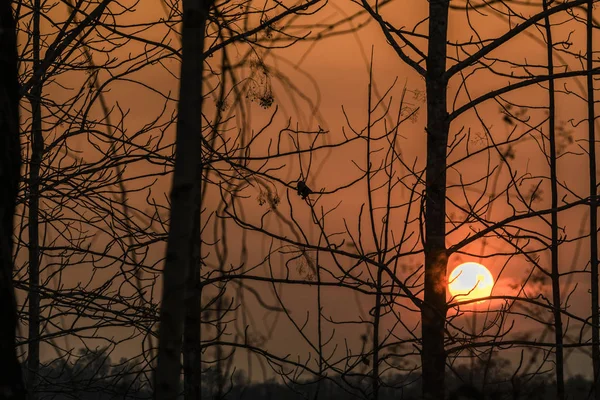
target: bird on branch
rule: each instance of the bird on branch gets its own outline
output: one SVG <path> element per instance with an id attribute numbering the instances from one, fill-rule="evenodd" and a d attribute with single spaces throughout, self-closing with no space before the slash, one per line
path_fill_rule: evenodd
<path id="1" fill-rule="evenodd" d="M 308 196 L 309 195 L 314 193 L 305 183 L 303 180 L 299 180 L 297 184 L 297 191 L 298 195 L 302 197 L 303 200 L 307 198 Z"/>

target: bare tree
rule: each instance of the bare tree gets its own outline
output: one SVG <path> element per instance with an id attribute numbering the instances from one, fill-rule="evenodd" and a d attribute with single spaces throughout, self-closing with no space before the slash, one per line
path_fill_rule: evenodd
<path id="1" fill-rule="evenodd" d="M 0 6 L 0 128 L 2 138 L 1 145 L 0 186 L 2 187 L 0 205 L 0 219 L 2 223 L 2 231 L 0 238 L 0 318 L 3 322 L 0 335 L 0 357 L 3 361 L 4 371 L 0 379 L 0 398 L 21 400 L 27 398 L 23 382 L 20 364 L 17 356 L 15 335 L 17 327 L 17 306 L 12 282 L 13 270 L 13 224 L 19 184 L 21 163 L 21 156 L 19 134 L 19 98 L 18 63 L 16 45 L 16 29 L 11 1 L 4 1 Z"/>
<path id="2" fill-rule="evenodd" d="M 549 96 L 548 103 L 548 131 L 549 153 L 551 196 L 551 268 L 552 290 L 552 299 L 554 306 L 554 325 L 556 349 L 556 386 L 557 398 L 561 400 L 565 399 L 564 386 L 564 363 L 563 340 L 563 330 L 561 310 L 561 296 L 559 258 L 559 245 L 558 200 L 558 190 L 557 161 L 558 155 L 557 150 L 556 117 L 554 66 L 554 45 L 552 31 L 552 27 L 548 13 L 548 2 L 544 1 L 543 9 L 546 14 L 544 21 L 545 29 L 545 36 L 547 47 L 548 91 Z"/>
<path id="3" fill-rule="evenodd" d="M 589 0 L 586 5 L 586 65 L 587 73 L 586 80 L 587 102 L 588 144 L 589 168 L 589 192 L 590 200 L 589 223 L 591 288 L 592 346 L 593 392 L 596 400 L 600 400 L 600 323 L 599 278 L 598 265 L 599 261 L 598 246 L 598 219 L 597 215 L 598 199 L 597 176 L 596 145 L 596 125 L 594 77 L 592 73 L 594 66 L 593 56 L 594 52 L 593 30 L 598 26 L 594 24 L 593 11 L 597 3 Z"/>
<path id="4" fill-rule="evenodd" d="M 203 163 L 200 151 L 202 144 L 203 61 L 205 28 L 211 3 L 205 0 L 183 1 L 182 53 L 175 161 L 175 165 L 171 193 L 171 214 L 165 266 L 163 276 L 163 289 L 161 305 L 158 357 L 155 375 L 155 399 L 176 399 L 179 393 L 181 348 L 185 316 L 186 294 L 187 280 L 198 275 L 189 272 L 199 268 L 194 262 L 198 260 L 200 241 L 200 205 Z M 199 399 L 198 376 L 191 375 L 194 397 Z M 189 362 L 192 367 L 201 360 L 193 358 Z M 199 352 L 193 352 L 187 356 L 199 357 Z M 193 296 L 196 292 L 191 292 L 187 296 Z"/>
<path id="5" fill-rule="evenodd" d="M 29 324 L 28 339 L 28 358 L 27 363 L 28 369 L 27 386 L 36 389 L 40 358 L 39 342 L 40 318 L 40 293 L 39 289 L 40 277 L 39 265 L 40 261 L 40 235 L 39 231 L 40 217 L 39 209 L 40 195 L 40 172 L 44 148 L 44 139 L 42 131 L 42 117 L 41 113 L 42 91 L 42 83 L 40 74 L 34 74 L 29 99 L 31 106 L 32 121 L 31 144 L 31 153 L 29 173 L 29 216 L 28 238 L 29 252 L 28 256 L 29 262 L 28 274 L 30 287 L 28 296 L 29 308 L 28 320 Z M 32 53 L 33 57 L 32 69 L 36 71 L 40 69 L 41 63 L 41 50 L 40 16 L 42 12 L 40 0 L 35 0 L 33 7 Z M 33 400 L 37 399 L 36 390 L 29 390 L 29 398 Z"/>
<path id="6" fill-rule="evenodd" d="M 199 398 L 201 391 L 201 317 L 206 308 L 201 305 L 205 277 L 213 274 L 210 270 L 203 273 L 202 244 L 208 242 L 200 235 L 206 228 L 210 215 L 205 209 L 207 185 L 221 185 L 234 192 L 237 182 L 228 181 L 228 169 L 239 168 L 243 164 L 247 133 L 236 138 L 232 150 L 219 150 L 220 142 L 225 143 L 230 140 L 222 131 L 229 118 L 224 115 L 227 108 L 238 110 L 243 114 L 248 113 L 240 104 L 245 97 L 251 101 L 256 100 L 265 108 L 271 107 L 273 100 L 267 68 L 260 59 L 255 57 L 250 67 L 258 76 L 249 78 L 241 91 L 238 75 L 234 72 L 238 66 L 246 67 L 249 57 L 259 53 L 253 46 L 270 48 L 274 32 L 278 31 L 276 24 L 284 18 L 292 19 L 320 2 L 314 1 L 287 8 L 274 4 L 262 9 L 247 1 L 242 12 L 230 9 L 219 10 L 224 5 L 198 2 L 183 2 L 183 12 L 179 13 L 177 7 L 170 7 L 170 14 L 182 19 L 182 57 L 175 162 L 170 204 L 171 211 L 161 307 L 161 319 L 155 397 L 160 398 L 171 398 L 179 392 L 179 359 L 182 346 L 184 363 L 184 392 L 186 398 Z M 220 344 L 221 322 L 231 310 L 224 302 L 224 286 L 227 282 L 226 273 L 222 280 L 207 284 L 217 288 L 216 295 L 207 302 L 216 306 L 216 321 L 217 337 L 203 342 L 215 343 L 216 397 L 220 398 L 224 393 L 227 364 Z M 204 65 L 215 53 L 221 56 L 220 64 L 211 65 L 211 71 L 221 69 L 216 75 L 215 117 L 207 126 L 201 119 L 208 113 L 203 107 L 204 87 L 214 82 L 205 82 L 207 73 Z M 239 43 L 247 44 L 249 48 L 237 67 L 231 62 L 227 47 Z M 222 238 L 214 248 L 220 259 L 220 272 L 228 261 L 227 238 L 224 230 Z M 251 19 L 252 12 L 259 12 L 262 16 L 257 26 Z M 233 154 L 243 155 L 228 165 L 227 161 Z M 224 162 L 223 178 L 219 168 L 213 165 Z M 285 39 L 291 43 L 300 39 L 293 35 Z M 206 34 L 212 34 L 208 46 Z M 256 39 L 257 34 L 265 35 L 263 39 Z M 208 178 L 213 172 L 217 177 Z"/>
<path id="7" fill-rule="evenodd" d="M 442 0 L 429 2 L 429 26 L 426 81 L 427 93 L 427 154 L 425 216 L 425 242 L 424 246 L 425 266 L 424 303 L 421 310 L 422 320 L 422 373 L 423 397 L 428 400 L 443 398 L 445 394 L 445 369 L 444 328 L 446 317 L 446 283 L 448 255 L 446 247 L 446 174 L 447 156 L 446 151 L 448 140 L 450 121 L 446 100 L 447 96 L 448 75 L 446 71 L 447 54 L 448 8 L 449 2 Z"/>
<path id="8" fill-rule="evenodd" d="M 128 112 L 120 109 L 118 103 L 109 106 L 105 93 L 111 85 L 121 82 L 157 57 L 152 52 L 130 57 L 125 65 L 114 59 L 95 61 L 100 53 L 95 47 L 100 35 L 103 51 L 109 42 L 115 51 L 123 47 L 131 40 L 117 35 L 106 43 L 104 35 L 112 28 L 103 18 L 121 13 L 110 8 L 110 1 L 53 4 L 21 1 L 15 7 L 20 35 L 24 38 L 19 55 L 22 70 L 20 94 L 29 101 L 22 104 L 23 143 L 26 149 L 25 172 L 30 178 L 23 181 L 18 202 L 21 221 L 16 230 L 17 238 L 30 237 L 17 243 L 16 287 L 27 294 L 26 308 L 29 336 L 20 340 L 28 344 L 28 381 L 30 397 L 36 398 L 48 385 L 38 377 L 46 361 L 40 358 L 40 348 L 53 349 L 58 358 L 70 359 L 73 349 L 72 341 L 104 341 L 116 347 L 119 343 L 147 338 L 155 321 L 155 308 L 143 292 L 154 285 L 158 274 L 145 278 L 142 271 L 151 271 L 152 261 L 146 263 L 147 249 L 142 243 L 157 234 L 146 228 L 144 211 L 128 203 L 128 196 L 133 196 L 149 184 L 147 180 L 160 175 L 155 172 L 129 174 L 125 170 L 146 162 L 160 150 L 149 138 L 153 129 L 165 124 L 160 113 L 151 117 L 151 122 L 135 132 L 131 140 L 124 140 L 123 127 Z M 115 338 L 114 330 L 127 326 L 127 332 Z M 86 136 L 89 147 L 79 147 L 78 140 Z M 40 18 L 53 22 L 41 30 Z M 107 270 L 112 273 L 96 280 L 98 272 Z M 27 249 L 28 263 L 20 252 Z M 115 75 L 102 75 L 111 70 Z"/>
<path id="9" fill-rule="evenodd" d="M 599 73 L 596 67 L 579 68 L 575 57 L 565 61 L 566 71 L 557 72 L 553 65 L 555 59 L 563 61 L 574 53 L 558 51 L 559 43 L 571 43 L 566 39 L 552 40 L 552 33 L 564 34 L 549 20 L 566 18 L 573 23 L 570 14 L 584 3 L 576 1 L 538 7 L 507 2 L 458 5 L 433 1 L 429 3 L 427 24 L 418 21 L 413 29 L 395 28 L 384 16 L 383 5 L 360 4 L 381 28 L 385 37 L 401 60 L 425 79 L 427 122 L 424 128 L 427 139 L 427 161 L 424 170 L 413 168 L 410 175 L 423 180 L 413 187 L 400 178 L 411 193 L 420 193 L 419 184 L 425 185 L 423 224 L 423 268 L 406 275 L 421 277 L 423 302 L 417 296 L 411 297 L 411 286 L 405 281 L 396 283 L 421 311 L 421 365 L 423 376 L 423 397 L 440 399 L 447 393 L 443 382 L 446 370 L 460 360 L 461 351 L 469 351 L 469 357 L 481 357 L 491 361 L 499 345 L 505 344 L 514 349 L 523 346 L 534 354 L 543 354 L 543 363 L 534 362 L 528 367 L 539 370 L 552 359 L 558 396 L 563 396 L 563 349 L 589 347 L 585 340 L 572 337 L 575 322 L 586 329 L 595 328 L 583 315 L 566 311 L 572 296 L 560 294 L 572 283 L 571 277 L 582 272 L 582 266 L 575 263 L 570 270 L 558 268 L 559 246 L 581 242 L 583 236 L 568 240 L 560 235 L 559 215 L 581 210 L 595 195 L 581 196 L 570 181 L 562 183 L 556 160 L 578 156 L 569 147 L 573 134 L 557 122 L 554 81 L 568 79 L 573 81 Z M 469 302 L 446 301 L 446 268 L 449 258 L 474 257 L 473 246 L 488 241 L 508 248 L 483 251 L 476 256 L 498 260 L 508 256 L 497 278 L 508 265 L 517 261 L 529 263 L 528 274 L 516 286 L 515 296 L 496 296 L 506 302 L 503 308 L 483 314 L 484 329 L 468 333 L 460 325 L 463 312 L 446 317 L 447 308 L 466 307 Z M 352 256 L 340 253 L 332 238 L 339 235 L 364 238 L 364 230 L 353 233 L 347 226 L 335 234 L 322 228 L 325 219 L 332 220 L 335 208 L 309 214 L 320 239 L 310 237 L 301 227 L 294 237 L 287 230 L 280 234 L 239 214 L 232 199 L 226 214 L 246 229 L 265 234 L 298 250 L 302 260 L 308 252 L 315 252 L 304 262 L 309 266 L 328 253 L 333 259 Z M 369 245 L 376 248 L 371 252 L 358 252 L 361 260 L 373 267 L 373 283 L 379 289 L 382 280 L 381 273 L 393 282 L 399 275 L 385 269 L 393 261 L 380 255 L 388 250 L 372 233 Z M 514 46 L 517 39 L 527 40 L 534 37 L 547 62 L 535 63 L 494 54 L 502 48 Z M 546 332 L 554 331 L 554 341 L 544 342 L 546 333 L 535 339 L 520 340 L 511 337 L 508 325 L 519 319 L 521 314 L 536 319 Z M 463 23 L 477 39 L 448 39 L 449 9 L 467 13 Z M 377 397 L 381 341 L 378 329 L 368 331 L 373 335 L 371 382 L 371 396 Z M 550 166 L 550 172 L 531 171 L 523 162 L 533 154 L 528 146 L 534 143 L 541 146 L 536 161 L 545 160 Z M 510 97 L 536 90 L 539 84 L 549 95 L 549 104 L 542 105 Z M 500 34 L 489 33 L 481 23 L 490 16 L 477 15 L 484 8 L 506 25 L 506 31 Z M 352 183 L 328 189 L 301 197 L 317 199 L 309 203 L 311 210 L 318 209 L 330 193 L 339 193 Z M 383 293 L 378 289 L 373 294 L 376 306 L 372 309 L 373 327 L 380 326 Z M 487 156 L 487 167 L 477 177 L 467 166 L 480 156 Z M 378 220 L 372 200 L 373 186 L 367 186 L 368 201 L 363 205 L 370 214 L 370 224 Z M 299 226 L 301 213 L 289 203 L 290 212 L 284 220 Z M 370 143 L 373 126 L 369 118 L 365 129 L 355 134 Z M 366 185 L 378 170 L 368 162 L 362 170 Z M 321 356 L 322 344 L 306 338 L 307 344 Z M 496 120 L 505 121 L 506 133 L 490 128 Z M 289 317 L 301 335 L 308 335 L 303 325 Z M 321 148 L 309 146 L 298 150 L 315 155 Z M 488 103 L 497 103 L 501 114 L 490 113 Z M 547 298 L 543 281 L 549 277 L 552 289 Z M 553 193 L 547 204 L 542 195 L 542 187 Z M 399 252 L 395 259 L 409 259 L 411 251 Z M 542 311 L 554 314 L 551 320 L 538 316 Z M 320 310 L 315 317 L 321 337 Z M 492 88 L 478 88 L 486 78 Z M 539 230 L 542 226 L 550 226 L 549 236 Z M 366 243 L 356 240 L 356 247 L 362 251 Z M 368 100 L 369 117 L 376 107 Z M 284 184 L 279 177 L 270 174 L 269 179 Z M 540 261 L 547 250 L 551 262 Z M 342 147 L 352 142 L 347 138 L 346 143 L 337 143 L 333 148 Z M 545 26 L 544 35 L 537 35 L 536 30 Z M 391 137 L 391 129 L 387 129 L 381 137 Z M 519 366 L 514 374 L 528 374 Z M 542 299 L 532 299 L 532 288 Z M 563 328 L 561 318 L 568 320 L 568 328 Z M 349 279 L 349 271 L 344 269 L 343 280 Z M 383 212 L 382 220 L 389 224 L 388 215 Z M 549 118 L 536 111 L 547 110 Z M 397 161 L 410 165 L 402 156 Z M 319 274 L 327 270 L 316 265 Z M 391 190 L 385 197 L 396 198 Z M 452 171 L 452 182 L 445 176 Z M 273 160 L 281 155 L 269 154 Z M 561 95 L 572 95 L 566 89 Z M 319 277 L 320 286 L 327 284 Z M 521 145 L 529 150 L 518 150 Z"/>
<path id="10" fill-rule="evenodd" d="M 461 3 L 433 0 L 422 7 L 424 19 L 401 12 L 407 4 L 390 1 L 353 3 L 345 15 L 333 6 L 324 22 L 311 14 L 326 3 L 217 3 L 198 1 L 164 1 L 161 13 L 130 22 L 136 10 L 111 1 L 21 2 L 17 12 L 24 45 L 21 49 L 24 141 L 28 179 L 21 185 L 16 281 L 29 322 L 28 381 L 46 396 L 49 381 L 39 379 L 53 364 L 34 353 L 43 347 L 55 350 L 61 370 L 72 371 L 85 364 L 112 371 L 102 360 L 129 345 L 138 385 L 155 386 L 155 398 L 220 398 L 251 381 L 274 379 L 313 399 L 332 397 L 334 388 L 357 398 L 378 399 L 419 391 L 425 399 L 511 388 L 513 397 L 527 396 L 534 384 L 554 382 L 561 398 L 572 354 L 581 351 L 597 363 L 597 314 L 595 221 L 574 234 L 571 222 L 597 206 L 594 149 L 594 80 L 598 73 L 590 32 L 595 30 L 590 1 Z M 357 110 L 349 99 L 339 113 L 342 121 L 317 115 L 320 92 L 307 89 L 314 80 L 297 67 L 324 41 L 372 27 L 380 28 L 380 36 L 370 34 L 372 50 L 363 84 L 350 85 L 365 108 Z M 498 284 L 486 302 L 447 295 L 447 268 L 474 258 L 490 264 Z M 383 45 L 396 54 L 404 84 L 376 73 Z M 568 162 L 587 164 L 591 176 L 586 189 L 567 177 Z M 576 125 L 585 118 L 563 104 L 586 101 L 589 128 L 584 139 Z M 563 26 L 588 35 L 586 65 L 581 64 L 581 42 L 572 43 Z M 590 271 L 592 280 L 591 316 L 578 302 Z M 154 95 L 158 105 L 132 121 L 131 109 Z M 108 378 L 103 371 L 91 377 L 78 370 L 77 375 L 103 386 Z M 35 18 L 51 21 L 44 29 L 36 42 Z M 136 101 L 127 98 L 117 89 L 134 86 Z M 289 61 L 291 44 L 306 52 Z M 529 40 L 529 53 L 523 55 L 518 40 Z M 581 256 L 583 243 L 590 243 L 590 259 Z M 72 340 L 90 349 L 78 355 Z M 559 262 L 573 250 L 572 264 Z M 170 94 L 178 82 L 180 98 Z M 73 144 L 84 137 L 85 148 Z"/>

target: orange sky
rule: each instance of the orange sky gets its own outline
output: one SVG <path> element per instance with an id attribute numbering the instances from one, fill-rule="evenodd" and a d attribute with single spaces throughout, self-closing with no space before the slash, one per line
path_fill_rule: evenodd
<path id="1" fill-rule="evenodd" d="M 389 123 L 393 121 L 404 87 L 411 108 L 420 107 L 416 121 L 408 121 L 400 127 L 401 138 L 394 144 L 402 153 L 404 162 L 419 171 L 425 167 L 425 105 L 417 93 L 425 90 L 424 81 L 402 63 L 387 44 L 376 24 L 372 23 L 355 34 L 333 37 L 318 43 L 301 42 L 289 49 L 277 50 L 264 61 L 274 69 L 275 64 L 311 99 L 319 98 L 318 114 L 300 100 L 300 114 L 295 110 L 281 83 L 272 78 L 275 101 L 273 108 L 263 109 L 256 103 L 248 103 L 251 118 L 249 127 L 243 127 L 236 118 L 229 125 L 232 141 L 239 129 L 257 132 L 277 107 L 281 107 L 272 128 L 253 148 L 253 155 L 265 154 L 269 140 L 275 140 L 287 121 L 303 130 L 322 128 L 329 132 L 320 144 L 340 141 L 349 131 L 348 122 L 359 131 L 366 126 L 369 74 L 367 62 L 373 45 L 373 76 L 378 92 L 382 93 L 397 79 L 390 95 L 393 99 Z M 315 190 L 328 192 L 356 178 L 360 173 L 354 162 L 365 167 L 365 143 L 357 142 L 342 149 L 317 153 L 307 183 Z M 124 135 L 131 135 L 153 119 L 163 108 L 164 98 L 142 86 L 121 81 L 110 84 L 106 98 L 111 107 L 117 104 L 127 111 Z M 359 209 L 366 201 L 367 188 L 364 182 L 350 188 L 323 195 L 314 210 L 319 213 L 338 206 L 327 218 L 328 233 L 345 231 L 344 220 L 356 238 Z M 254 316 L 256 333 L 270 328 L 274 319 L 279 318 L 268 346 L 275 353 L 291 352 L 306 357 L 306 347 L 297 331 L 284 316 L 264 311 L 251 295 L 245 295 L 246 307 Z M 338 320 L 367 318 L 372 299 L 340 289 L 323 290 L 324 316 Z M 586 136 L 585 124 L 572 129 L 575 142 L 565 149 L 578 153 L 564 156 L 560 161 L 559 179 L 581 196 L 586 196 L 587 185 L 586 160 L 577 142 Z M 498 255 L 484 261 L 497 279 L 495 294 L 515 294 L 531 267 L 520 257 Z M 172 58 L 145 68 L 131 76 L 163 94 L 177 99 L 177 80 L 168 72 L 177 73 L 179 62 Z M 316 287 L 289 286 L 280 294 L 300 324 L 310 311 L 308 330 L 314 339 L 316 304 Z M 515 146 L 516 158 L 510 166 L 521 175 L 527 170 L 533 178 L 527 184 L 537 185 L 536 175 L 548 175 L 548 167 L 535 141 L 526 137 Z M 319 240 L 319 231 L 311 221 L 310 208 L 293 191 L 278 184 L 277 189 L 282 201 L 279 210 L 285 214 L 292 210 L 298 224 L 304 228 L 312 241 Z M 499 48 L 490 56 L 523 62 L 544 64 L 544 49 L 532 40 L 520 39 Z M 387 6 L 382 13 L 388 21 L 409 29 L 426 16 L 426 2 L 413 0 Z M 449 184 L 457 184 L 461 176 L 464 180 L 480 178 L 490 156 L 492 166 L 498 165 L 498 154 L 486 153 L 456 165 L 448 174 Z M 129 196 L 130 205 L 149 211 L 147 197 L 165 206 L 170 182 L 167 175 L 157 179 L 152 188 Z M 586 276 L 566 277 L 565 295 L 578 283 L 577 293 L 570 298 L 571 310 L 584 318 L 589 315 Z M 513 127 L 503 123 L 498 104 L 487 102 L 478 108 L 496 141 L 505 138 Z M 470 112 L 455 120 L 450 136 L 471 130 L 470 150 L 481 148 L 484 130 L 474 114 Z M 475 97 L 508 84 L 509 78 L 490 78 L 490 73 L 478 72 L 469 79 L 469 95 Z M 122 20 L 128 23 L 146 23 L 164 16 L 158 0 L 146 0 Z M 558 118 L 563 121 L 585 118 L 584 102 L 562 94 L 558 96 Z M 247 220 L 258 224 L 267 207 L 258 205 L 259 188 L 256 184 L 241 192 L 249 198 L 242 200 Z M 334 21 L 357 10 L 356 5 L 336 0 L 307 22 Z M 492 37 L 506 31 L 506 23 L 493 16 L 473 16 L 473 22 L 483 37 Z M 261 262 L 272 243 L 264 235 L 252 234 L 245 238 L 251 251 L 247 261 L 249 265 Z M 450 41 L 465 41 L 474 35 L 467 26 L 464 12 L 454 12 L 450 18 Z M 481 239 L 463 249 L 478 255 L 515 252 L 501 240 L 489 239 L 484 248 Z M 542 89 L 530 88 L 505 97 L 522 105 L 544 104 L 546 95 Z M 560 214 L 568 238 L 577 237 L 585 212 L 581 208 Z M 585 268 L 585 255 L 572 265 L 577 243 L 561 245 L 561 266 L 565 272 Z M 345 338 L 356 353 L 364 329 L 351 324 L 337 330 L 334 342 L 340 344 Z M 291 185 L 299 176 L 297 157 L 290 157 L 284 161 L 271 163 L 284 167 L 276 176 Z M 228 264 L 238 264 L 241 229 L 230 223 L 226 239 L 231 240 Z M 87 136 L 81 135 L 68 141 L 88 161 L 100 157 L 100 153 L 87 145 Z M 422 255 L 402 257 L 402 280 L 420 267 Z M 418 221 L 419 203 L 411 208 L 409 231 L 415 235 L 407 242 L 419 248 Z M 129 167 L 126 173 L 135 176 L 163 169 L 146 161 Z M 397 239 L 404 228 L 405 209 L 394 211 L 392 228 Z M 146 50 L 133 44 L 109 54 L 124 61 L 129 54 L 141 54 Z M 500 198 L 487 217 L 498 220 L 512 212 Z M 220 199 L 213 185 L 206 200 L 206 216 L 217 209 Z M 277 224 L 278 218 L 271 214 L 265 220 L 269 229 L 293 237 L 290 230 Z M 151 264 L 163 257 L 164 245 L 154 244 L 145 263 Z M 67 91 L 51 84 L 45 91 L 46 96 L 60 102 Z M 540 220 L 523 222 L 521 226 L 549 235 L 550 231 Z M 583 27 L 578 25 L 570 52 L 582 51 L 584 44 L 581 34 Z M 398 335 L 406 337 L 407 333 L 396 326 L 397 316 L 387 315 L 382 329 L 399 329 Z M 273 305 L 276 300 L 267 284 L 251 284 Z M 64 277 L 64 282 L 73 285 L 90 277 L 88 270 L 83 274 L 74 273 Z M 451 245 L 470 234 L 466 227 L 448 236 L 447 246 Z M 61 77 L 61 83 L 75 86 L 81 83 L 82 73 Z M 284 58 L 300 68 L 314 79 L 318 90 L 299 72 L 277 58 Z M 404 312 L 401 318 L 412 328 L 417 327 L 418 315 Z M 408 200 L 409 190 L 398 187 L 394 192 L 396 203 Z M 543 184 L 543 199 L 534 206 L 539 208 L 549 206 L 549 185 Z M 464 192 L 452 188 L 448 193 L 456 203 L 464 204 Z M 451 99 L 461 87 L 458 75 L 449 83 Z M 529 110 L 531 126 L 544 117 L 541 111 Z M 158 27 L 143 35 L 158 41 L 164 33 Z M 168 101 L 163 121 L 167 121 L 175 109 L 176 101 Z M 557 29 L 555 40 L 563 39 L 575 25 Z M 448 158 L 453 161 L 465 156 L 467 150 L 463 145 Z M 174 139 L 174 124 L 165 130 L 164 144 Z M 498 179 L 498 188 L 503 188 L 509 180 L 505 168 Z M 215 101 L 208 99 L 205 104 L 209 118 L 214 115 Z M 452 266 L 471 258 L 454 254 L 449 261 Z M 155 130 L 138 137 L 139 143 L 159 135 Z M 244 46 L 230 52 L 234 61 L 245 52 Z M 483 185 L 476 185 L 478 191 L 467 194 L 470 201 L 480 196 Z M 363 240 L 367 250 L 372 249 L 373 240 L 364 232 Z M 456 103 L 460 106 L 467 100 L 466 94 L 461 90 Z M 101 235 L 94 240 L 97 246 L 108 241 L 108 237 Z M 99 281 L 115 272 L 108 269 L 95 278 Z M 384 204 L 386 197 L 378 193 L 373 200 L 378 204 Z M 293 269 L 288 272 L 297 280 L 305 273 Z M 178 38 L 171 34 L 170 45 L 179 48 Z M 549 268 L 549 254 L 543 254 L 540 261 Z M 26 251 L 22 248 L 17 261 L 26 262 Z M 570 81 L 559 83 L 569 85 L 569 90 L 578 91 L 577 86 Z M 574 362 L 572 373 L 585 371 L 587 366 L 576 367 Z M 589 246 L 583 241 L 578 251 L 585 254 Z M 347 232 L 335 240 L 351 241 Z M 284 277 L 283 265 L 276 265 L 274 269 Z M 424 22 L 416 32 L 425 34 L 427 26 Z M 568 61 L 571 68 L 580 68 L 571 57 Z M 208 62 L 219 67 L 218 55 Z M 212 228 L 207 230 L 208 240 L 214 240 Z M 263 264 L 256 274 L 269 273 Z M 212 250 L 209 261 L 214 267 L 216 260 Z M 381 135 L 383 122 L 373 132 Z M 406 169 L 398 166 L 398 174 L 405 175 Z M 333 271 L 331 260 L 322 264 Z M 289 342 L 300 344 L 292 352 Z M 96 106 L 91 113 L 99 116 L 100 109 Z M 100 73 L 100 81 L 108 78 L 107 73 Z M 60 133 L 60 126 L 46 134 Z M 292 148 L 291 140 L 285 140 L 285 147 Z M 327 335 L 333 331 L 333 324 L 326 328 Z M 95 54 L 99 63 L 106 56 Z M 501 71 L 511 71 L 505 66 L 498 66 Z M 515 132 L 525 131 L 522 123 Z M 137 354 L 138 348 L 124 351 Z M 305 167 L 310 158 L 302 157 Z M 303 145 L 308 146 L 311 141 L 303 139 Z M 488 187 L 486 195 L 496 192 Z M 405 182 L 414 183 L 413 177 Z"/>

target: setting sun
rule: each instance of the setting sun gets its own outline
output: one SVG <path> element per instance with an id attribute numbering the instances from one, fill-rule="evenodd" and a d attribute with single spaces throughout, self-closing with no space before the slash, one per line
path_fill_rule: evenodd
<path id="1" fill-rule="evenodd" d="M 494 284 L 494 280 L 489 270 L 484 266 L 478 263 L 472 262 L 468 262 L 460 265 L 453 270 L 448 279 L 448 287 L 451 294 L 458 301 L 476 299 L 489 296 L 490 295 Z"/>

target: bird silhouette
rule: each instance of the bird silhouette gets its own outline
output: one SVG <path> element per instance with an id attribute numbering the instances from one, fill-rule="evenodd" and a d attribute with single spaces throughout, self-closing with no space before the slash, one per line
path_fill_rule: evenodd
<path id="1" fill-rule="evenodd" d="M 314 193 L 305 183 L 303 180 L 299 180 L 297 184 L 297 191 L 298 195 L 302 197 L 302 199 L 306 199 L 310 194 Z"/>

